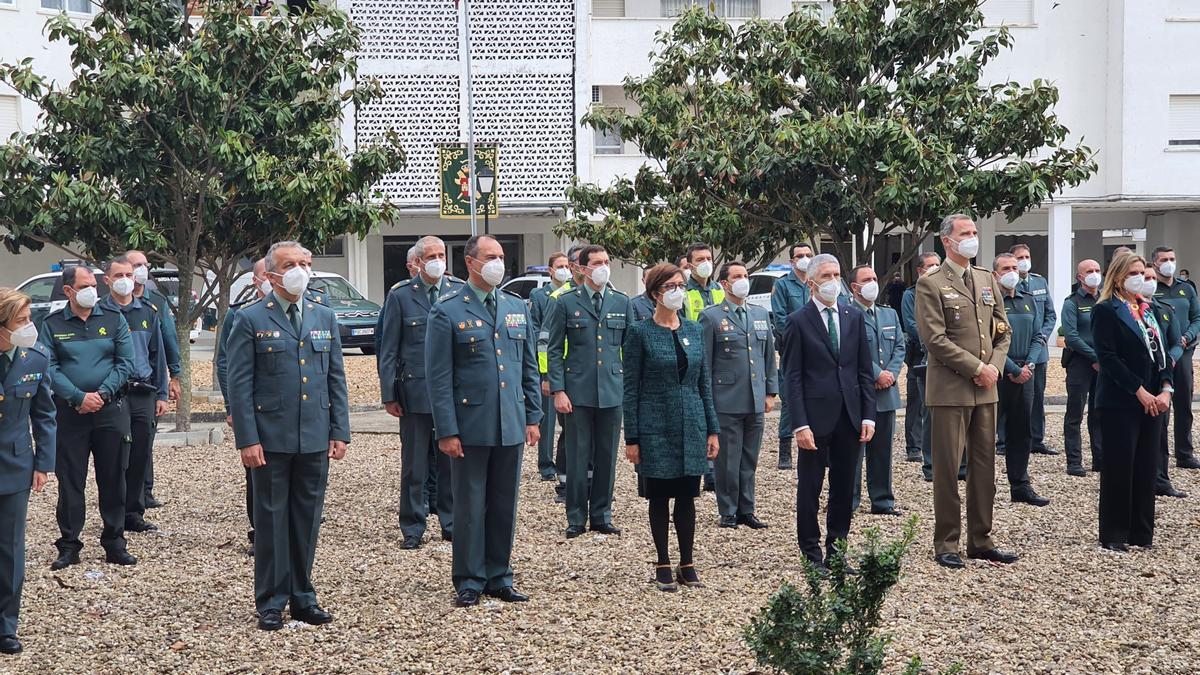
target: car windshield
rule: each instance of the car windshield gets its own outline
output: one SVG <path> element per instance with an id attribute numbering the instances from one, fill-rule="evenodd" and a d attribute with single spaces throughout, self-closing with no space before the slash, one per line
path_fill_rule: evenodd
<path id="1" fill-rule="evenodd" d="M 347 281 L 339 277 L 320 277 L 313 279 L 310 283 L 310 288 L 326 294 L 329 300 L 362 300 L 365 298 Z"/>

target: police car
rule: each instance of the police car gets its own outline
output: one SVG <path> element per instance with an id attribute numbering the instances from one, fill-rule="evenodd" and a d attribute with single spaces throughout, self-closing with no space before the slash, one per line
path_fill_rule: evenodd
<path id="1" fill-rule="evenodd" d="M 375 329 L 381 310 L 379 305 L 367 299 L 345 278 L 335 273 L 313 270 L 309 285 L 309 290 L 322 296 L 322 301 L 335 312 L 343 348 L 360 348 L 363 354 L 375 354 Z M 239 302 L 254 294 L 250 286 L 253 273 L 247 272 L 236 279 L 231 287 L 230 299 L 231 303 Z"/>
<path id="2" fill-rule="evenodd" d="M 790 265 L 771 264 L 766 269 L 750 274 L 750 290 L 747 300 L 750 304 L 764 308 L 771 312 L 771 294 L 776 281 L 790 272 Z"/>

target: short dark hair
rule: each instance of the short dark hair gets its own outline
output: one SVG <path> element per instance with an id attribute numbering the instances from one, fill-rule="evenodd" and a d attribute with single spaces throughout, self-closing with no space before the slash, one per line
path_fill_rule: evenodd
<path id="1" fill-rule="evenodd" d="M 689 245 L 685 253 L 685 257 L 690 264 L 691 262 L 693 253 L 700 251 L 707 251 L 712 252 L 712 247 L 705 243 L 701 242 L 697 242 Z"/>
<path id="2" fill-rule="evenodd" d="M 649 270 L 646 275 L 645 286 L 646 288 L 645 293 L 647 297 L 657 302 L 656 296 L 661 287 L 676 275 L 681 275 L 682 271 L 678 266 L 668 263 L 660 263 Z"/>
<path id="3" fill-rule="evenodd" d="M 813 247 L 809 244 L 805 243 L 795 243 L 790 246 L 791 258 L 796 258 L 796 249 L 801 248 L 808 248 L 812 252 L 814 251 Z"/>
<path id="4" fill-rule="evenodd" d="M 590 263 L 590 255 L 602 252 L 607 252 L 604 246 L 594 244 L 590 244 L 582 247 L 578 252 L 578 264 L 581 266 L 586 266 Z"/>
<path id="5" fill-rule="evenodd" d="M 865 263 L 856 266 L 851 269 L 849 273 L 849 283 L 858 283 L 858 271 L 865 269 L 873 269 L 872 265 Z"/>
<path id="6" fill-rule="evenodd" d="M 684 254 L 677 257 L 674 264 L 678 267 L 682 268 L 683 264 L 687 261 L 687 256 L 688 255 Z"/>
<path id="7" fill-rule="evenodd" d="M 61 275 L 62 286 L 71 286 L 73 287 L 76 281 L 77 271 L 83 266 L 79 265 L 68 265 L 63 268 Z"/>
<path id="8" fill-rule="evenodd" d="M 1151 257 L 1151 262 L 1156 263 L 1160 254 L 1167 252 L 1174 252 L 1174 249 L 1172 247 L 1164 246 L 1157 246 L 1153 251 Z"/>
<path id="9" fill-rule="evenodd" d="M 1018 251 L 1022 251 L 1029 252 L 1031 251 L 1030 247 L 1024 243 L 1016 243 L 1009 248 L 1008 252 L 1013 255 L 1017 255 Z"/>
<path id="10" fill-rule="evenodd" d="M 578 244 L 572 246 L 568 249 L 566 254 L 570 263 L 578 263 L 578 255 L 583 246 Z"/>
<path id="11" fill-rule="evenodd" d="M 478 254 L 479 242 L 484 239 L 490 239 L 499 242 L 491 234 L 480 234 L 471 236 L 467 241 L 464 248 L 464 255 L 474 258 L 477 258 Z"/>
<path id="12" fill-rule="evenodd" d="M 132 268 L 132 264 L 126 255 L 119 255 L 104 263 L 103 269 L 106 274 L 111 274 L 111 269 L 114 264 L 130 265 Z"/>
<path id="13" fill-rule="evenodd" d="M 746 268 L 746 266 L 743 262 L 736 260 L 725 263 L 720 269 L 717 278 L 719 282 L 727 280 L 731 272 L 731 268 L 736 267 L 741 267 Z"/>

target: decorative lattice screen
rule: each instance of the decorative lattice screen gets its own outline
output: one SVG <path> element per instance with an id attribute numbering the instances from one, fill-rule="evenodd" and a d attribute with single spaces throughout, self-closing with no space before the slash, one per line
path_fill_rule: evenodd
<path id="1" fill-rule="evenodd" d="M 501 202 L 560 202 L 574 172 L 575 115 L 574 102 L 575 0 L 472 0 L 471 9 L 476 142 L 500 146 L 498 186 Z M 404 205 L 436 205 L 438 200 L 437 145 L 466 140 L 466 120 L 460 118 L 460 109 L 465 111 L 465 90 L 460 81 L 458 13 L 452 0 L 351 0 L 351 17 L 363 30 L 360 74 L 378 76 L 388 94 L 385 100 L 359 111 L 357 127 L 359 141 L 369 141 L 391 126 L 400 133 L 410 159 L 404 173 L 387 178 L 379 187 L 395 200 Z"/>

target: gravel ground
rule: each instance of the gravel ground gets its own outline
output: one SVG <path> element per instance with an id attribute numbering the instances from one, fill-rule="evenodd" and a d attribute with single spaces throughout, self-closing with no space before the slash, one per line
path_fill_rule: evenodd
<path id="1" fill-rule="evenodd" d="M 252 562 L 246 553 L 241 469 L 230 444 L 161 451 L 156 461 L 160 496 L 168 505 L 149 514 L 163 532 L 129 536 L 139 565 L 125 569 L 103 563 L 92 488 L 82 565 L 52 574 L 55 485 L 32 499 L 22 627 L 25 654 L 0 660 L 10 672 L 140 673 L 145 672 L 748 672 L 755 663 L 740 638 L 742 627 L 782 579 L 800 579 L 802 569 L 794 538 L 794 478 L 774 469 L 774 443 L 769 444 L 758 480 L 759 515 L 772 526 L 763 532 L 719 530 L 711 494 L 701 500 L 696 564 L 709 588 L 663 595 L 649 584 L 653 556 L 643 500 L 637 498 L 630 465 L 620 461 L 614 522 L 624 529 L 624 537 L 585 536 L 567 543 L 562 507 L 554 505 L 551 484 L 537 481 L 534 451 L 526 451 L 514 563 L 517 587 L 533 597 L 527 605 L 486 604 L 470 611 L 452 608 L 449 546 L 439 540 L 414 551 L 400 551 L 395 516 L 399 454 L 395 435 L 357 436 L 345 461 L 333 466 L 315 577 L 322 605 L 336 616 L 332 626 L 293 626 L 273 635 L 255 630 L 252 596 Z M 1159 499 L 1155 549 L 1121 556 L 1101 551 L 1095 542 L 1097 477 L 1069 478 L 1062 457 L 1035 456 L 1030 469 L 1037 490 L 1055 501 L 1045 509 L 1010 505 L 1000 470 L 994 534 L 999 545 L 1021 552 L 1023 561 L 1009 568 L 970 562 L 966 571 L 944 571 L 931 561 L 931 494 L 916 464 L 897 462 L 895 484 L 899 506 L 923 519 L 917 544 L 885 609 L 885 629 L 893 633 L 888 672 L 917 653 L 939 669 L 960 660 L 972 673 L 1189 673 L 1200 665 L 1200 630 L 1193 619 L 1200 592 L 1193 580 L 1200 553 L 1194 530 L 1200 522 L 1200 472 L 1173 471 L 1175 484 L 1197 496 L 1187 500 Z M 868 524 L 898 534 L 900 519 L 859 514 L 854 518 L 854 538 Z M 1052 443 L 1060 447 L 1061 416 L 1051 416 Z"/>

